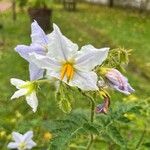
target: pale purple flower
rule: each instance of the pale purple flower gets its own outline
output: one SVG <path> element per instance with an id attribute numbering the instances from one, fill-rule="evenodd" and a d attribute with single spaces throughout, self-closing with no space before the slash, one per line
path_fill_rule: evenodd
<path id="1" fill-rule="evenodd" d="M 95 112 L 98 113 L 102 113 L 106 114 L 108 111 L 108 109 L 110 105 L 110 99 L 107 95 L 107 97 L 104 97 L 104 99 L 103 103 L 96 106 Z"/>
<path id="2" fill-rule="evenodd" d="M 13 132 L 12 134 L 13 142 L 10 142 L 7 147 L 10 149 L 25 150 L 29 149 L 27 150 L 29 150 L 36 146 L 37 144 L 32 140 L 33 134 L 33 132 L 31 131 L 26 132 L 24 135 L 23 135 L 17 132 Z"/>
<path id="3" fill-rule="evenodd" d="M 128 82 L 128 79 L 121 74 L 117 69 L 112 69 L 114 68 L 110 69 L 109 69 L 105 75 L 105 76 L 107 79 L 108 83 L 110 86 L 111 87 L 116 90 L 123 93 L 128 95 L 135 91 L 130 85 Z"/>
<path id="4" fill-rule="evenodd" d="M 33 63 L 29 60 L 29 53 L 35 52 L 34 53 L 42 55 L 46 55 L 48 47 L 48 38 L 47 36 L 35 20 L 31 25 L 31 38 L 32 42 L 30 46 L 22 45 L 18 45 L 15 49 L 20 55 L 22 57 L 29 62 L 29 66 L 30 80 L 34 80 L 42 78 L 44 73 L 44 69 L 41 69 L 38 67 Z"/>

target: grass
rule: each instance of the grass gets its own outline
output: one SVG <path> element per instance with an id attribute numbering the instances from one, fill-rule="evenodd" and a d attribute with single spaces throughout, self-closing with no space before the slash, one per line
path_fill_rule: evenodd
<path id="1" fill-rule="evenodd" d="M 149 46 L 150 28 L 149 30 L 150 22 L 149 15 L 144 14 L 140 14 L 137 12 L 127 11 L 119 9 L 110 9 L 106 7 L 102 7 L 87 5 L 78 5 L 78 12 L 67 12 L 63 10 L 60 5 L 54 7 L 53 18 L 53 22 L 60 26 L 63 33 L 69 38 L 81 46 L 89 43 L 97 47 L 110 46 L 111 48 L 122 47 L 129 49 L 133 49 L 133 55 L 129 66 L 127 69 L 127 74 L 130 82 L 136 90 L 136 94 L 139 101 L 142 101 L 148 97 L 150 89 L 149 84 L 149 76 L 146 76 L 149 70 L 150 44 Z M 40 105 L 37 113 L 33 114 L 30 109 L 23 100 L 23 98 L 15 101 L 10 101 L 10 97 L 15 90 L 15 88 L 10 85 L 9 80 L 13 77 L 20 78 L 24 80 L 28 80 L 28 66 L 27 62 L 20 58 L 18 54 L 14 52 L 14 47 L 18 44 L 30 44 L 30 21 L 28 15 L 25 13 L 18 12 L 18 17 L 16 22 L 12 22 L 11 12 L 6 12 L 2 14 L 0 19 L 2 22 L 3 27 L 0 31 L 0 105 L 0 131 L 6 131 L 7 135 L 2 139 L 0 135 L 0 147 L 5 150 L 5 148 L 10 138 L 9 134 L 14 130 L 22 132 L 34 128 L 35 132 L 36 141 L 38 141 L 38 145 L 42 145 L 43 139 L 38 137 L 43 137 L 43 133 L 48 130 L 40 124 L 44 120 L 58 118 L 63 114 L 57 107 L 57 105 L 54 99 L 54 87 L 43 85 L 42 91 L 39 93 Z M 88 104 L 83 101 L 78 101 L 80 98 L 80 94 L 74 104 L 74 108 L 87 108 Z M 117 94 L 112 96 L 112 101 L 121 100 L 123 95 Z M 142 118 L 138 126 L 143 129 L 144 119 Z M 49 90 L 53 92 L 43 92 Z M 19 117 L 18 113 L 21 114 Z M 98 144 L 95 146 L 99 147 Z"/>

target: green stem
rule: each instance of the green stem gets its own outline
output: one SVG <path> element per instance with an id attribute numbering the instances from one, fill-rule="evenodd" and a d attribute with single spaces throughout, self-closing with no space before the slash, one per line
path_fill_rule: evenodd
<path id="1" fill-rule="evenodd" d="M 50 80 L 46 79 L 43 79 L 39 80 L 35 81 L 35 82 L 40 84 L 41 83 L 50 82 Z"/>
<path id="2" fill-rule="evenodd" d="M 80 93 L 81 92 L 83 96 L 87 97 L 90 101 L 91 105 L 91 109 L 90 122 L 93 123 L 94 122 L 95 108 L 95 103 L 94 98 L 89 95 L 88 95 L 79 89 Z M 94 139 L 94 136 L 91 132 L 90 137 L 90 139 L 86 148 L 86 150 L 90 150 L 91 147 L 93 143 Z"/>
<path id="3" fill-rule="evenodd" d="M 90 150 L 91 147 L 94 140 L 93 134 L 90 134 L 90 140 L 87 146 L 86 150 Z"/>
<path id="4" fill-rule="evenodd" d="M 94 121 L 95 107 L 95 102 L 93 98 L 91 97 L 89 97 L 91 102 L 91 113 L 90 120 L 92 124 Z M 90 139 L 88 145 L 87 144 L 87 149 L 85 150 L 90 150 L 91 147 L 93 143 L 94 139 L 94 137 L 92 133 L 90 135 Z"/>

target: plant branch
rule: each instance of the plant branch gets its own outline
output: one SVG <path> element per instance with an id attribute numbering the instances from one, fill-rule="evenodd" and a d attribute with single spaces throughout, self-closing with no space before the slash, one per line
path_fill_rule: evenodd
<path id="1" fill-rule="evenodd" d="M 91 119 L 90 117 L 91 120 L 90 120 L 92 124 L 94 121 L 95 107 L 95 102 L 93 98 L 94 97 L 89 97 L 91 102 L 91 117 L 90 115 Z M 92 133 L 90 135 L 90 140 L 87 146 L 87 150 L 91 150 L 90 149 L 94 140 L 94 137 Z"/>
<path id="2" fill-rule="evenodd" d="M 43 79 L 39 80 L 35 81 L 35 82 L 40 84 L 41 83 L 46 83 L 51 81 L 47 79 Z"/>
<path id="3" fill-rule="evenodd" d="M 93 97 L 85 93 L 79 89 L 80 93 L 81 92 L 83 96 L 87 97 L 90 101 L 91 105 L 91 109 L 90 122 L 93 123 L 94 122 L 95 108 L 95 101 Z M 90 139 L 87 146 L 86 150 L 90 150 L 91 147 L 93 143 L 94 139 L 94 135 L 91 133 L 90 135 Z"/>

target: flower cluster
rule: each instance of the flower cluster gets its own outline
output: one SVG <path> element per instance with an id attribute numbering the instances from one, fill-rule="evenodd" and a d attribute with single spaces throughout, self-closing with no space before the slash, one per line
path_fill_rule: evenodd
<path id="1" fill-rule="evenodd" d="M 91 45 L 85 45 L 79 49 L 77 44 L 74 43 L 62 34 L 59 28 L 56 24 L 53 24 L 53 31 L 49 34 L 45 34 L 36 21 L 31 24 L 31 39 L 32 43 L 28 46 L 24 45 L 19 45 L 15 48 L 16 52 L 27 61 L 29 62 L 29 67 L 30 81 L 25 81 L 14 78 L 11 79 L 11 84 L 15 86 L 18 90 L 15 92 L 11 98 L 12 99 L 18 98 L 25 95 L 27 103 L 31 106 L 33 112 L 36 112 L 38 104 L 38 100 L 36 94 L 39 83 L 50 80 L 54 79 L 59 82 L 71 87 L 75 87 L 84 92 L 89 91 L 99 92 L 103 90 L 103 88 L 107 86 L 125 94 L 129 94 L 135 91 L 128 82 L 127 78 L 122 75 L 119 71 L 113 68 L 106 68 L 102 67 L 103 62 L 107 59 L 109 48 L 102 48 L 98 49 Z M 24 136 L 17 133 L 13 133 L 13 137 L 16 143 L 11 143 L 7 146 L 11 148 L 24 147 L 29 149 L 36 144 L 32 141 L 26 142 L 26 137 L 29 133 L 25 134 Z M 107 92 L 103 92 L 104 102 L 96 107 L 96 113 L 107 113 L 110 102 L 110 98 Z M 23 148 L 17 148 L 23 150 Z M 30 132 L 30 137 L 32 135 Z"/>
<path id="2" fill-rule="evenodd" d="M 56 24 L 53 24 L 53 30 L 51 34 L 46 35 L 35 20 L 31 25 L 31 39 L 32 43 L 28 46 L 24 45 L 18 45 L 15 49 L 19 54 L 22 57 L 29 62 L 29 67 L 30 81 L 23 81 L 19 79 L 12 78 L 11 83 L 18 89 L 11 98 L 12 99 L 25 95 L 27 103 L 31 106 L 33 111 L 36 112 L 38 104 L 37 96 L 36 95 L 37 84 L 42 79 L 47 77 L 48 79 L 51 77 L 63 82 L 70 86 L 77 87 L 84 91 L 97 91 L 102 87 L 98 84 L 102 81 L 98 81 L 98 76 L 95 70 L 97 66 L 101 68 L 100 74 L 104 77 L 105 83 L 110 87 L 114 89 L 123 93 L 128 94 L 132 93 L 134 90 L 128 82 L 127 78 L 122 75 L 119 71 L 113 68 L 103 68 L 100 66 L 107 57 L 110 48 L 104 48 L 98 49 L 90 45 L 84 45 L 79 51 L 78 45 L 74 43 L 62 34 L 60 30 Z"/>
<path id="3" fill-rule="evenodd" d="M 53 30 L 51 34 L 46 35 L 40 27 L 36 21 L 34 21 L 31 26 L 32 33 L 31 36 L 32 42 L 30 46 L 22 45 L 18 45 L 15 49 L 20 55 L 22 57 L 29 62 L 30 81 L 24 81 L 17 79 L 11 79 L 11 83 L 18 89 L 12 97 L 11 99 L 17 98 L 21 96 L 25 95 L 27 103 L 31 106 L 34 112 L 37 110 L 38 102 L 36 95 L 36 91 L 37 83 L 43 78 L 48 77 L 52 77 L 69 85 L 69 86 L 73 86 L 85 91 L 94 91 L 99 90 L 97 85 L 98 77 L 94 69 L 97 66 L 101 65 L 106 58 L 108 54 L 109 48 L 104 48 L 98 49 L 90 45 L 83 46 L 80 51 L 78 49 L 78 45 L 74 43 L 64 36 L 56 24 L 53 25 Z"/>

